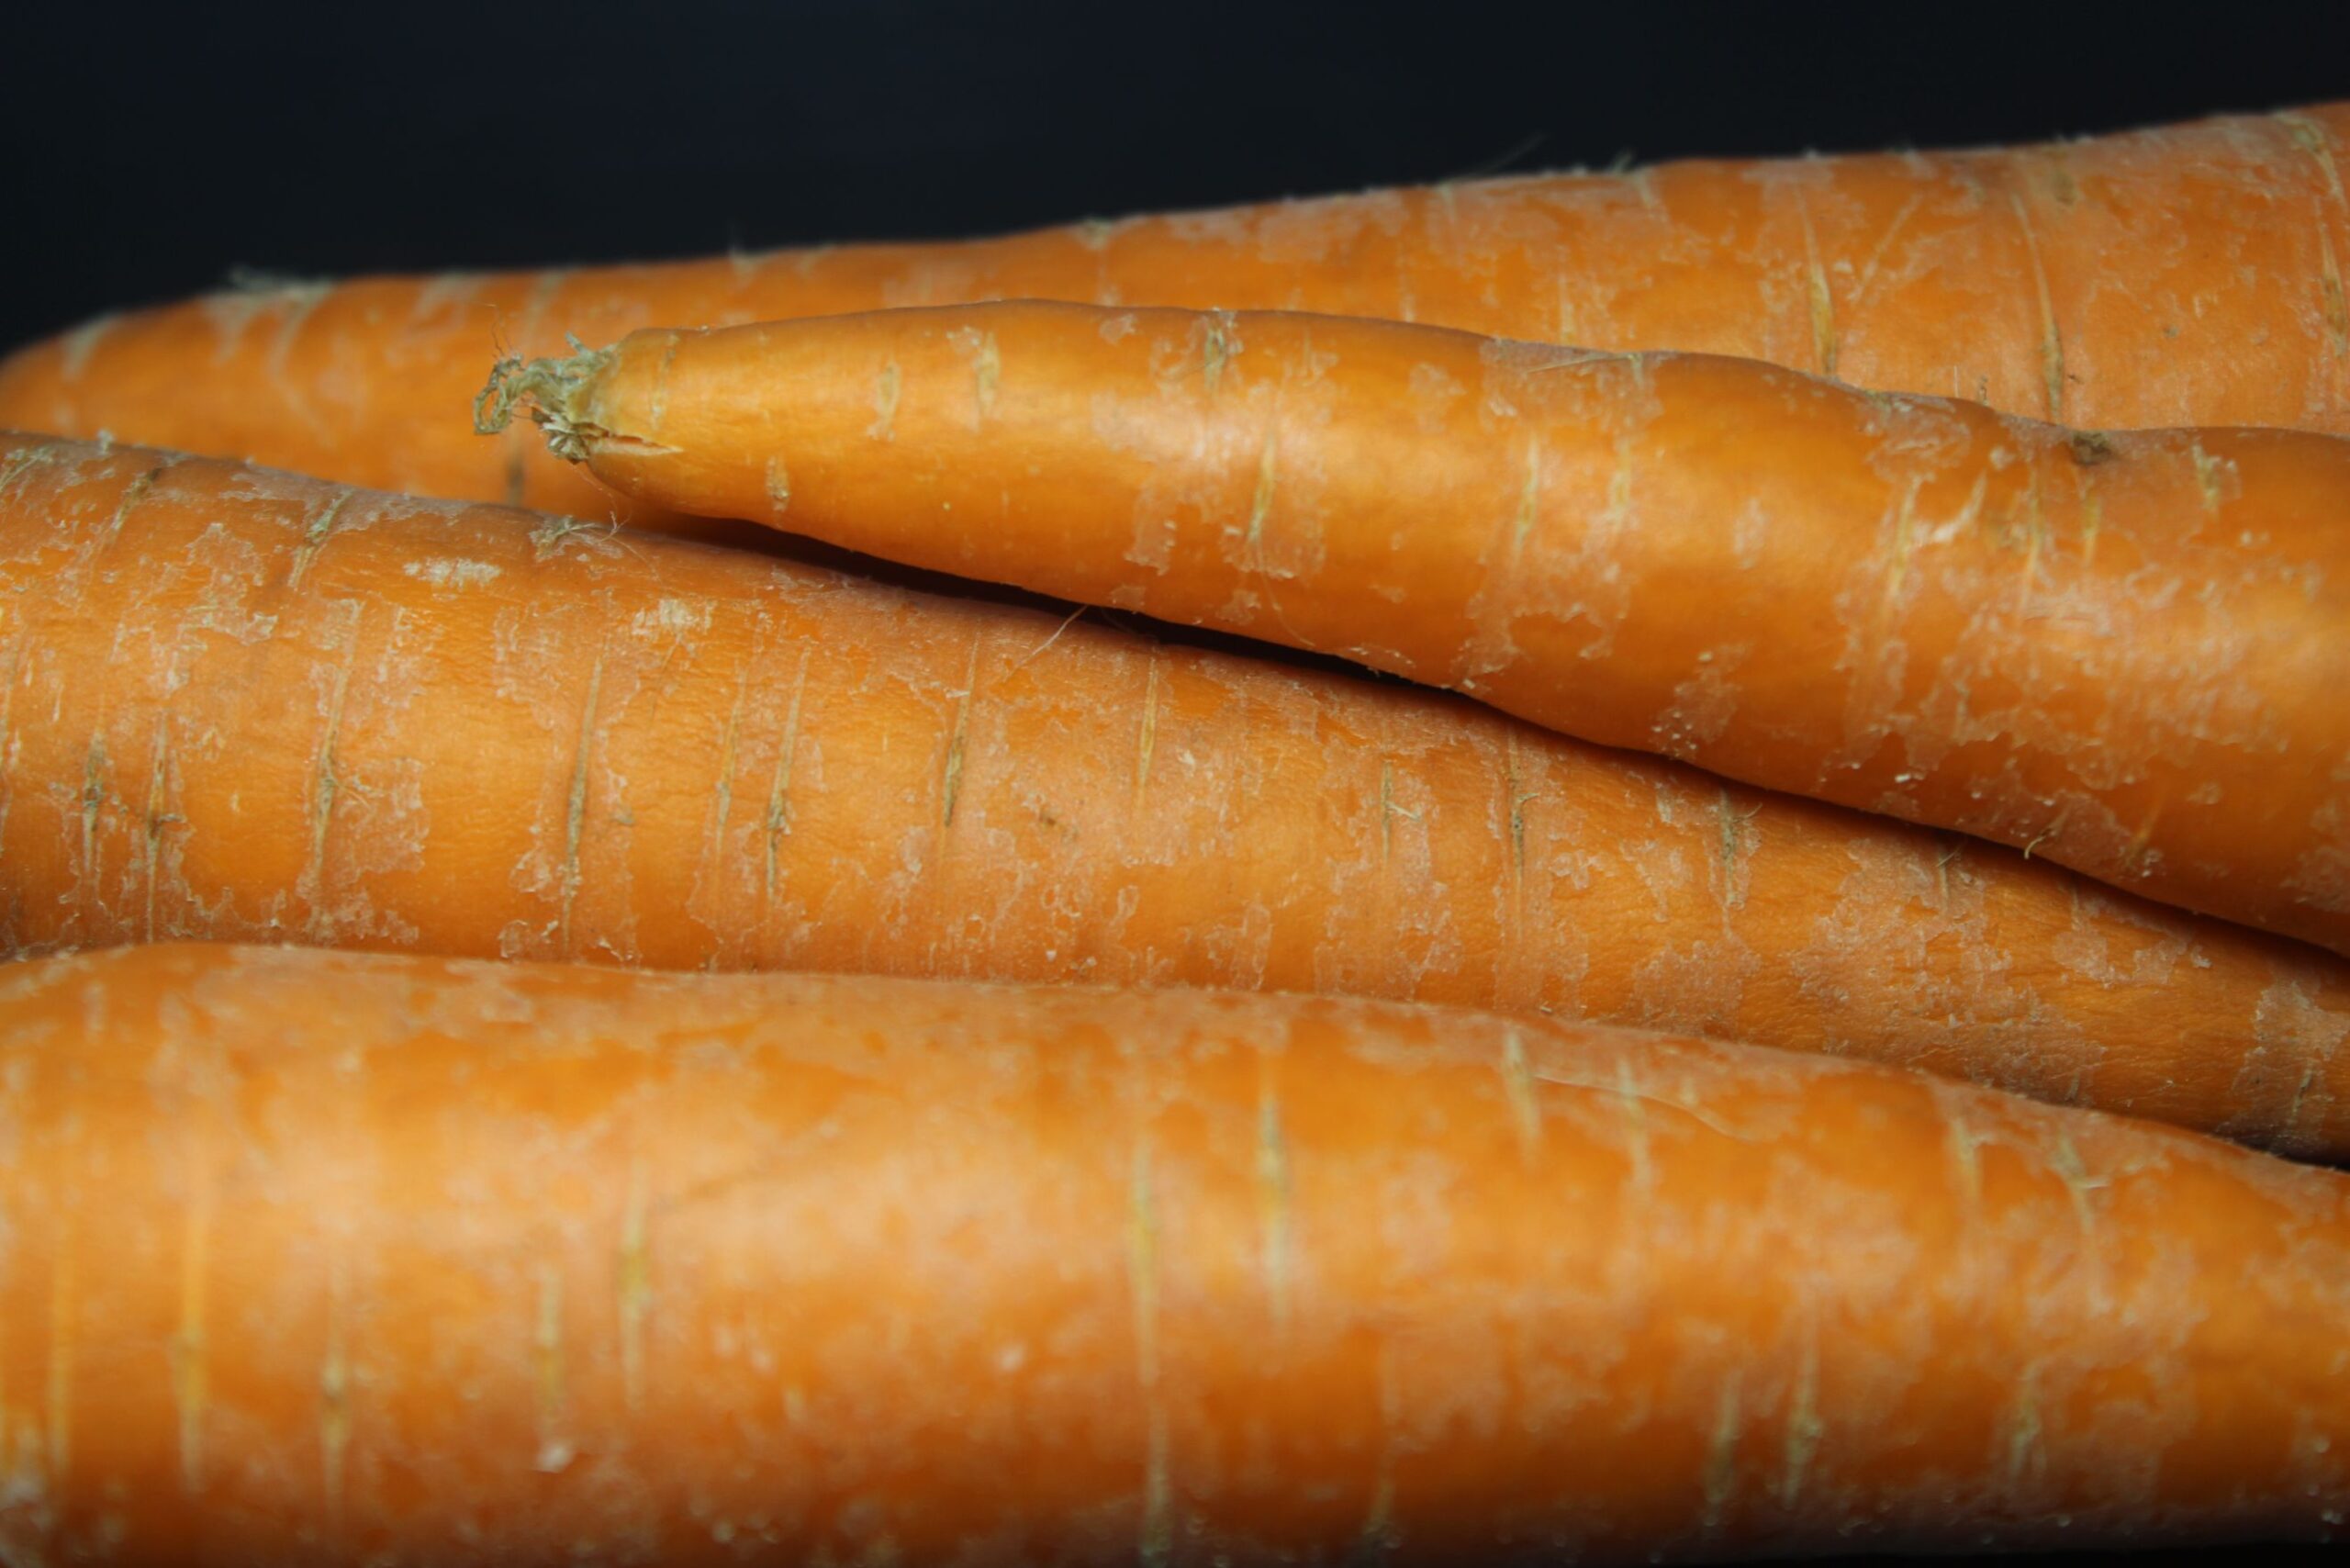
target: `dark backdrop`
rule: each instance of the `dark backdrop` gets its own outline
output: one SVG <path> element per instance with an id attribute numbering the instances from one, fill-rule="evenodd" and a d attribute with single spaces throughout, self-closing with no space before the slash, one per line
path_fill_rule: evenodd
<path id="1" fill-rule="evenodd" d="M 2037 138 L 2350 95 L 2350 6 L 2022 6 L 1974 0 L 1878 0 L 1866 6 L 1331 4 L 1192 0 L 1169 5 L 941 0 L 754 0 L 638 7 L 565 0 L 472 6 L 308 0 L 255 6 L 15 7 L 0 43 L 0 144 L 10 150 L 0 227 L 0 346 L 106 309 L 212 287 L 234 266 L 299 274 L 674 255 L 816 240 L 976 233 L 1080 217 L 1437 178 L 1499 168 Z"/>

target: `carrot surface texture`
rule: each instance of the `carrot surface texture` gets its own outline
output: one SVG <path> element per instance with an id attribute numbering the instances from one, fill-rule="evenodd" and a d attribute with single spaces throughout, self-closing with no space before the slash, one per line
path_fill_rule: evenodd
<path id="1" fill-rule="evenodd" d="M 1673 163 L 1621 173 L 1529 174 L 1057 228 L 969 242 L 824 247 L 672 263 L 252 286 L 180 304 L 99 319 L 0 362 L 0 425 L 130 440 L 259 461 L 355 484 L 603 517 L 607 498 L 519 436 L 499 449 L 474 440 L 460 409 L 501 344 L 532 357 L 655 326 L 714 326 L 898 307 L 1035 297 L 1111 305 L 1306 310 L 1390 319 L 1610 350 L 1674 349 L 1752 357 L 1882 389 L 1968 398 L 2010 412 L 2094 428 L 2236 424 L 2350 431 L 2350 324 L 2342 281 L 2350 239 L 2343 182 L 2350 105 L 2329 105 L 2009 149 Z"/>
<path id="2" fill-rule="evenodd" d="M 1158 642 L 1074 618 L 911 592 L 789 562 L 508 510 L 357 492 L 218 461 L 0 436 L 0 953 L 199 937 L 698 969 L 773 969 L 1328 991 L 1564 1014 L 1888 1059 L 2331 1158 L 2350 1149 L 2350 966 L 2310 947 L 2132 899 L 2006 849 L 1726 783 L 1683 767 L 1559 738 L 1455 697 Z"/>
<path id="3" fill-rule="evenodd" d="M 532 405 L 553 446 L 626 494 L 682 512 L 753 519 L 892 559 L 1336 655 L 1469 694 L 1563 734 L 1673 756 L 1740 780 L 1995 839 L 2160 900 L 2345 949 L 2350 941 L 2350 440 L 2300 432 L 2217 431 L 2088 434 L 2000 416 L 1974 404 L 1868 394 L 1762 364 L 1709 356 L 1600 354 L 1354 318 L 1133 310 L 1024 302 L 800 320 L 711 331 L 648 330 L 564 360 L 502 364 L 485 395 L 486 429 L 502 428 L 516 399 Z"/>
<path id="4" fill-rule="evenodd" d="M 194 945 L 62 958 L 0 972 L 0 1361 L 11 1454 L 0 1541 L 11 1560 L 227 1564 L 643 1562 L 1458 1562 L 1525 1552 L 1602 1563 L 1796 1551 L 2328 1538 L 2350 1506 L 2350 1179 L 2190 1135 L 1881 1068 L 1684 1039 L 1359 1001 L 781 976 L 690 976 Z"/>

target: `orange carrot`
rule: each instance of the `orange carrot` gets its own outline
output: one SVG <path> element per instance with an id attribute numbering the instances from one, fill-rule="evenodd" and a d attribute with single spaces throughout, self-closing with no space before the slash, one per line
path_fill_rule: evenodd
<path id="1" fill-rule="evenodd" d="M 362 493 L 217 462 L 0 437 L 0 953 L 199 936 L 687 968 L 781 969 L 1347 992 L 1580 1016 L 1888 1059 L 2331 1158 L 2350 1149 L 2350 966 L 2306 946 L 2146 904 L 2009 850 L 1740 787 L 1679 767 L 1557 738 L 1452 697 L 1151 642 L 1094 622 L 907 592 L 793 564 L 527 514 Z"/>
<path id="2" fill-rule="evenodd" d="M 1471 694 L 1562 734 L 1672 755 L 1740 780 L 1996 839 L 2158 900 L 2350 950 L 2350 440 L 2253 430 L 2088 434 L 1999 416 L 1976 405 L 1868 394 L 1754 362 L 1688 355 L 1600 355 L 1360 319 L 1016 303 L 822 319 L 704 332 L 638 331 L 610 350 L 498 368 L 487 429 L 515 398 L 534 398 L 553 445 L 628 495 L 682 512 L 758 520 L 886 557 L 1337 655 Z"/>
<path id="3" fill-rule="evenodd" d="M 1535 1021 L 1326 999 L 787 977 L 678 975 L 187 946 L 80 956 L 8 970 L 0 990 L 0 1361 L 11 1453 L 0 1547 L 11 1561 L 161 1562 L 1275 1562 L 1663 1561 L 1801 1551 L 2340 1538 L 2350 1476 L 2350 1180 L 2181 1133 L 1855 1063 Z"/>
<path id="4" fill-rule="evenodd" d="M 2350 431 L 2350 326 L 2342 274 L 2350 262 L 2349 104 L 2005 150 L 1669 164 L 1621 174 L 1543 174 L 1062 228 L 976 242 L 808 249 L 652 265 L 372 279 L 248 289 L 94 322 L 0 364 L 0 425 L 130 440 L 258 460 L 347 482 L 602 516 L 603 497 L 519 438 L 499 450 L 472 440 L 458 409 L 501 343 L 528 357 L 560 353 L 567 332 L 600 343 L 642 327 L 708 325 L 1026 296 L 1115 305 L 1298 309 L 1394 319 L 1612 350 L 1681 349 L 1762 359 L 1881 389 L 1970 398 L 2007 411 L 2095 428 L 2245 423 Z"/>

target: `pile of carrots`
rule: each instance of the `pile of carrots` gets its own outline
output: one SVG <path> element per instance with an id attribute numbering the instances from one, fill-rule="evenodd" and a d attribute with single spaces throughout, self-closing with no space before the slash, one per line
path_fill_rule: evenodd
<path id="1" fill-rule="evenodd" d="M 0 1560 L 192 1562 L 1685 1561 L 1829 1552 L 2339 1540 L 2350 1528 L 2350 104 L 2034 147 L 1516 177 L 924 246 L 851 247 L 656 265 L 272 286 L 101 319 L 0 364 Z"/>

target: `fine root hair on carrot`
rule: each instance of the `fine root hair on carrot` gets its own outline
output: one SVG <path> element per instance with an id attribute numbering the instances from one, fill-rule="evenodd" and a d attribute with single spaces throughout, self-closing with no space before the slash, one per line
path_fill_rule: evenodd
<path id="1" fill-rule="evenodd" d="M 544 431 L 551 451 L 568 461 L 584 461 L 592 440 L 607 434 L 578 417 L 577 397 L 580 387 L 600 371 L 611 357 L 609 350 L 589 350 L 579 339 L 571 336 L 571 356 L 527 360 L 516 353 L 499 359 L 474 402 L 475 429 L 478 434 L 497 434 L 507 429 L 518 409 L 524 410 Z"/>

